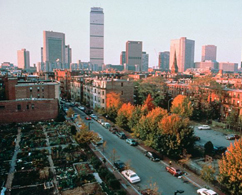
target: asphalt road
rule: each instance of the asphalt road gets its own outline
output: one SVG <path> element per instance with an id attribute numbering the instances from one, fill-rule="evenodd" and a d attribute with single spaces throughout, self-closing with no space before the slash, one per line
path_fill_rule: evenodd
<path id="1" fill-rule="evenodd" d="M 194 128 L 194 133 L 195 135 L 200 137 L 201 138 L 200 141 L 197 141 L 196 144 L 202 146 L 208 142 L 209 141 L 211 141 L 212 142 L 214 146 L 222 146 L 226 147 L 231 146 L 229 145 L 235 141 L 233 140 L 227 140 L 225 139 L 225 135 L 223 133 L 215 131 L 211 129 L 212 130 L 198 130 L 197 126 L 195 127 Z"/>
<path id="2" fill-rule="evenodd" d="M 86 123 L 90 122 L 90 129 L 95 131 L 102 135 L 107 144 L 103 152 L 106 157 L 111 160 L 111 155 L 114 148 L 119 158 L 119 159 L 126 163 L 127 161 L 130 165 L 132 170 L 136 172 L 141 179 L 142 180 L 138 184 L 134 184 L 135 188 L 139 190 L 147 188 L 151 184 L 157 183 L 156 184 L 162 194 L 163 195 L 173 195 L 176 190 L 184 190 L 184 195 L 195 195 L 197 188 L 192 185 L 193 184 L 188 183 L 184 183 L 182 179 L 177 178 L 173 176 L 165 170 L 165 165 L 161 162 L 153 162 L 143 155 L 143 151 L 139 147 L 135 147 L 131 146 L 116 136 L 100 125 L 100 124 L 93 120 L 86 121 L 84 118 L 85 114 L 75 107 L 74 109 L 81 117 Z M 102 146 L 99 146 L 100 150 L 102 150 Z"/>

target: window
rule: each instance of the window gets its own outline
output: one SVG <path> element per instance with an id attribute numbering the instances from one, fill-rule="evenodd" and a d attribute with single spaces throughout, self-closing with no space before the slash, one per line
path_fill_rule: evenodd
<path id="1" fill-rule="evenodd" d="M 42 92 L 44 92 L 44 87 L 42 87 Z"/>
<path id="2" fill-rule="evenodd" d="M 104 103 L 104 99 L 102 99 L 102 103 Z"/>
<path id="3" fill-rule="evenodd" d="M 121 87 L 123 87 L 123 82 L 121 82 Z"/>
<path id="4" fill-rule="evenodd" d="M 30 92 L 32 92 L 32 87 L 30 87 Z"/>
<path id="5" fill-rule="evenodd" d="M 21 105 L 17 105 L 17 109 L 20 110 L 21 110 Z"/>
<path id="6" fill-rule="evenodd" d="M 5 106 L 0 106 L 0 110 L 6 109 L 5 108 Z"/>
<path id="7" fill-rule="evenodd" d="M 42 98 L 44 98 L 44 95 L 42 95 Z"/>
<path id="8" fill-rule="evenodd" d="M 27 111 L 29 109 L 29 105 L 26 105 Z"/>
<path id="9" fill-rule="evenodd" d="M 123 92 L 123 91 L 121 91 L 121 95 L 125 94 Z"/>
<path id="10" fill-rule="evenodd" d="M 38 98 L 40 98 L 40 94 L 38 94 Z"/>
<path id="11" fill-rule="evenodd" d="M 31 105 L 32 109 L 34 109 L 34 104 Z"/>
<path id="12" fill-rule="evenodd" d="M 38 86 L 37 89 L 38 93 L 40 90 L 40 88 Z"/>
<path id="13" fill-rule="evenodd" d="M 104 95 L 104 91 L 102 91 L 102 95 Z"/>

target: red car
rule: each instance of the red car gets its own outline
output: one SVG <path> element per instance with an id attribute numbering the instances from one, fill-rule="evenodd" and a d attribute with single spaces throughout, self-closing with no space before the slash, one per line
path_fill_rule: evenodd
<path id="1" fill-rule="evenodd" d="M 87 120 L 91 120 L 91 117 L 87 116 L 84 118 Z"/>
<path id="2" fill-rule="evenodd" d="M 166 169 L 168 172 L 175 176 L 179 176 L 182 175 L 182 171 L 181 171 L 178 169 L 173 168 L 175 167 L 167 166 Z"/>

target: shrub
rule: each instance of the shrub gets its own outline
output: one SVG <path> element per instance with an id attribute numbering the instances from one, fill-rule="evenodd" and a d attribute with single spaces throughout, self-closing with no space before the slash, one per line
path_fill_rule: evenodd
<path id="1" fill-rule="evenodd" d="M 111 188 L 115 190 L 120 189 L 120 182 L 116 179 L 109 179 L 108 184 Z"/>
<path id="2" fill-rule="evenodd" d="M 102 164 L 99 159 L 95 158 L 97 157 L 92 157 L 91 160 L 91 164 L 93 165 L 94 169 L 98 169 L 101 165 Z"/>

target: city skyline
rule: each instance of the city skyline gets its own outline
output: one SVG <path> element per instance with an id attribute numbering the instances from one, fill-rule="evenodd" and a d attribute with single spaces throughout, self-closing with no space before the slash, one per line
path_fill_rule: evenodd
<path id="1" fill-rule="evenodd" d="M 0 1 L 0 22 L 2 29 L 0 40 L 2 46 L 0 50 L 0 63 L 7 62 L 13 63 L 17 66 L 17 50 L 24 48 L 30 52 L 30 65 L 36 64 L 41 61 L 42 35 L 43 31 L 52 31 L 66 34 L 66 41 L 72 49 L 72 62 L 82 61 L 86 62 L 90 59 L 89 49 L 90 45 L 89 40 L 90 28 L 89 24 L 90 20 L 90 11 L 91 7 L 102 7 L 105 13 L 105 23 L 104 32 L 105 36 L 104 49 L 104 63 L 109 64 L 120 64 L 120 53 L 125 50 L 125 44 L 128 40 L 137 41 L 142 41 L 143 45 L 143 50 L 149 54 L 149 67 L 158 66 L 158 58 L 159 52 L 170 51 L 170 41 L 181 37 L 185 37 L 195 41 L 195 62 L 201 61 L 202 49 L 203 45 L 217 45 L 217 61 L 222 62 L 230 62 L 240 64 L 242 47 L 242 25 L 239 20 L 242 15 L 239 10 L 242 5 L 241 1 L 231 2 L 227 0 L 222 2 L 217 0 L 213 1 L 198 1 L 194 2 L 190 0 L 181 2 L 171 1 L 153 1 L 149 3 L 142 0 L 137 4 L 137 0 L 125 0 L 121 2 L 112 2 L 105 0 L 101 2 L 95 1 L 82 1 L 61 2 L 56 0 L 50 1 L 38 1 L 33 2 L 26 0 L 18 1 L 14 0 L 12 1 Z"/>

